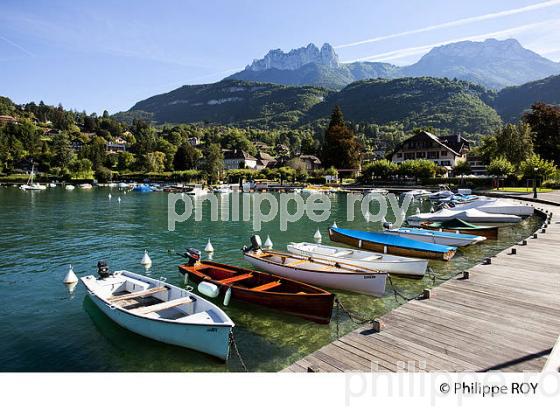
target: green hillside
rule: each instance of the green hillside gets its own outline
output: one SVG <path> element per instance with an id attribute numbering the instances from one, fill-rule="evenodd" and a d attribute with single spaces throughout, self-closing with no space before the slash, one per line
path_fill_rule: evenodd
<path id="1" fill-rule="evenodd" d="M 272 84 L 254 83 L 236 80 L 224 80 L 217 83 L 201 85 L 184 86 L 165 94 L 158 95 L 139 102 L 132 107 L 129 112 L 115 114 L 117 118 L 130 122 L 132 118 L 138 117 L 151 120 L 157 123 L 191 123 L 202 122 L 216 124 L 247 125 L 259 127 L 292 125 L 300 121 L 301 117 L 314 105 L 322 101 L 330 92 L 324 89 L 306 86 L 302 87 L 292 87 Z"/>
<path id="2" fill-rule="evenodd" d="M 504 121 L 510 122 L 514 122 L 520 119 L 524 111 L 530 108 L 533 103 L 542 102 L 549 104 L 560 104 L 560 75 L 558 76 L 553 76 L 540 80 L 527 83 L 520 86 L 505 88 L 499 92 L 494 101 L 494 107 Z"/>
<path id="3" fill-rule="evenodd" d="M 494 109 L 488 105 L 495 95 L 483 87 L 462 81 L 421 77 L 389 80 L 382 79 L 361 81 L 351 84 L 339 92 L 331 94 L 321 103 L 313 107 L 303 119 L 304 123 L 327 117 L 335 105 L 339 105 L 344 113 L 346 119 L 355 122 L 365 122 L 383 124 L 395 122 L 402 123 L 405 129 L 420 127 L 431 127 L 452 132 L 461 132 L 477 136 L 491 132 L 502 122 Z"/>

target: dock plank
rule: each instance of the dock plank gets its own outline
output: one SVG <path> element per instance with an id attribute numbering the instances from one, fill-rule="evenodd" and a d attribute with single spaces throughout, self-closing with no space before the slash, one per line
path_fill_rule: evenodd
<path id="1" fill-rule="evenodd" d="M 302 372 L 312 366 L 319 371 L 331 372 L 350 371 L 493 371 L 541 371 L 560 333 L 560 259 L 558 255 L 560 244 L 560 204 L 538 204 L 537 208 L 554 212 L 545 234 L 538 231 L 538 239 L 528 237 L 526 246 L 515 246 L 517 254 L 511 255 L 511 248 L 499 252 L 493 257 L 491 265 L 477 265 L 469 269 L 470 276 L 468 280 L 453 278 L 433 288 L 431 298 L 426 300 L 413 300 L 398 307 L 380 318 L 384 325 L 380 333 L 371 332 L 369 327 L 361 327 L 343 336 L 285 368 L 286 372 Z"/>

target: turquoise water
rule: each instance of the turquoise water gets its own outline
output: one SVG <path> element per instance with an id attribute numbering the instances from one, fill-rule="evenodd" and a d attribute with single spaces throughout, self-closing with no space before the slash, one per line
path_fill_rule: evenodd
<path id="1" fill-rule="evenodd" d="M 200 353 L 162 344 L 130 333 L 107 319 L 86 296 L 83 286 L 79 284 L 71 293 L 62 282 L 70 263 L 79 276 L 95 273 L 97 260 L 106 259 L 113 270 L 126 269 L 141 273 L 145 270 L 139 263 L 146 248 L 154 262 L 148 273 L 156 277 L 165 276 L 170 283 L 180 285 L 182 281 L 176 265 L 183 260 L 174 254 L 192 246 L 202 250 L 210 237 L 215 250 L 213 260 L 245 266 L 240 250 L 253 232 L 251 222 L 211 222 L 208 201 L 202 202 L 203 219 L 199 222 L 191 221 L 179 224 L 175 232 L 167 231 L 167 193 L 124 193 L 116 189 L 98 188 L 88 191 L 55 188 L 42 192 L 22 192 L 12 187 L 1 187 L 0 192 L 0 301 L 0 347 L 0 371 L 241 371 L 241 365 L 235 357 L 226 364 Z M 253 371 L 276 371 L 333 340 L 337 335 L 337 324 L 334 319 L 330 325 L 320 325 L 233 300 L 225 310 L 236 323 L 235 331 L 239 349 L 249 369 Z M 329 243 L 326 229 L 335 219 L 340 227 L 380 229 L 379 224 L 366 224 L 362 218 L 346 223 L 346 195 L 331 195 L 332 215 L 328 222 L 317 223 L 305 218 L 289 225 L 286 232 L 280 232 L 278 219 L 264 224 L 260 233 L 264 240 L 269 233 L 276 249 L 283 250 L 289 241 L 311 241 L 318 226 L 323 234 L 323 243 Z M 459 252 L 451 262 L 429 262 L 438 275 L 445 276 L 464 270 L 527 236 L 537 228 L 538 220 L 533 216 L 514 227 L 502 229 L 500 241 L 488 241 Z M 377 317 L 399 305 L 389 285 L 383 299 L 335 291 L 345 306 L 369 318 Z M 422 280 L 393 279 L 395 286 L 408 296 L 415 296 L 434 282 L 427 277 Z M 346 316 L 341 315 L 338 325 L 340 336 L 356 327 Z M 425 203 L 420 206 L 426 211 L 430 204 Z"/>

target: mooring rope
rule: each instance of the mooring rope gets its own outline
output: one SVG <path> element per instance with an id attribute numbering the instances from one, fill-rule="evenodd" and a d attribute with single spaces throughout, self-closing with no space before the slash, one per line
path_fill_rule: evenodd
<path id="1" fill-rule="evenodd" d="M 230 337 L 229 338 L 230 344 L 233 348 L 233 349 L 239 360 L 244 371 L 248 373 L 248 370 L 242 357 L 239 351 L 235 338 L 233 330 L 233 328 L 230 333 Z M 230 351 L 230 356 L 231 354 L 231 349 Z"/>
<path id="2" fill-rule="evenodd" d="M 404 300 L 408 302 L 413 300 L 418 299 L 421 294 L 421 293 L 418 295 L 413 297 L 409 297 L 405 296 L 402 292 L 397 289 L 394 284 L 393 284 L 391 275 L 388 275 L 389 282 L 393 291 L 395 299 L 398 303 L 398 297 L 400 297 Z"/>
<path id="3" fill-rule="evenodd" d="M 340 299 L 336 298 L 335 297 L 335 302 L 337 307 L 337 311 L 336 315 L 337 321 L 337 335 L 338 333 L 338 317 L 339 319 L 338 309 L 340 309 L 345 313 L 346 313 L 351 320 L 356 324 L 361 325 L 367 323 L 372 323 L 375 319 L 366 318 L 359 315 L 357 313 L 345 308 Z"/>
<path id="4" fill-rule="evenodd" d="M 454 273 L 453 273 L 447 276 L 437 275 L 431 267 L 428 267 L 427 270 L 428 274 L 432 277 L 432 283 L 435 284 L 436 280 L 445 281 L 450 279 L 456 276 L 458 274 Z"/>

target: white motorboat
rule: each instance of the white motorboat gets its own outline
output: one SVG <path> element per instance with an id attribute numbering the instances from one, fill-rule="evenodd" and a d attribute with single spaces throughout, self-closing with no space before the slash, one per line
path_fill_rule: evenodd
<path id="1" fill-rule="evenodd" d="M 263 251 L 261 247 L 259 235 L 251 237 L 252 247 L 243 249 L 245 259 L 258 269 L 288 278 L 323 287 L 346 290 L 359 293 L 376 296 L 384 296 L 385 286 L 388 273 L 370 269 L 343 262 L 339 262 L 323 258 L 309 257 L 269 250 Z"/>
<path id="2" fill-rule="evenodd" d="M 486 240 L 486 237 L 482 236 L 448 232 L 442 232 L 431 230 L 412 228 L 396 228 L 394 229 L 388 229 L 384 231 L 384 233 L 405 238 L 413 239 L 418 241 L 450 246 L 462 247 L 478 243 Z"/>
<path id="3" fill-rule="evenodd" d="M 92 184 L 88 183 L 84 183 L 79 185 L 79 187 L 82 189 L 87 189 L 85 190 L 91 189 L 93 188 Z"/>
<path id="4" fill-rule="evenodd" d="M 26 191 L 39 191 L 46 190 L 47 186 L 37 183 L 34 182 L 34 165 L 32 165 L 32 169 L 29 177 L 27 182 L 19 187 L 21 190 Z"/>
<path id="5" fill-rule="evenodd" d="M 508 214 L 522 216 L 531 216 L 534 212 L 534 207 L 522 204 L 521 202 L 500 198 L 481 197 L 471 202 L 463 204 L 458 204 L 451 208 L 453 210 L 458 210 L 477 209 L 484 212 L 495 214 Z"/>
<path id="6" fill-rule="evenodd" d="M 372 188 L 364 191 L 364 195 L 371 194 L 387 195 L 390 192 L 386 189 L 380 188 Z"/>
<path id="7" fill-rule="evenodd" d="M 475 209 L 458 210 L 448 209 L 442 209 L 433 213 L 423 213 L 412 215 L 407 218 L 407 223 L 412 226 L 416 227 L 420 226 L 422 222 L 440 222 L 455 219 L 460 219 L 467 222 L 484 224 L 487 223 L 517 223 L 523 219 L 519 216 L 507 214 L 495 214 L 489 213 Z"/>
<path id="8" fill-rule="evenodd" d="M 220 194 L 229 194 L 233 192 L 231 186 L 227 185 L 221 185 L 213 189 L 213 193 Z"/>
<path id="9" fill-rule="evenodd" d="M 57 185 L 58 184 L 52 182 L 47 185 L 51 188 L 55 188 Z"/>
<path id="10" fill-rule="evenodd" d="M 319 244 L 303 242 L 297 243 L 293 242 L 287 245 L 287 249 L 290 253 L 313 258 L 323 258 L 329 260 L 346 262 L 351 264 L 369 269 L 377 270 L 399 275 L 420 278 L 424 276 L 428 265 L 428 261 L 424 259 L 404 257 L 347 248 L 330 246 Z"/>
<path id="11" fill-rule="evenodd" d="M 75 186 L 70 184 L 66 184 L 65 187 L 66 190 L 74 190 L 75 188 Z"/>
<path id="12" fill-rule="evenodd" d="M 125 189 L 129 188 L 129 184 L 123 182 L 119 182 L 117 186 L 121 189 Z"/>
<path id="13" fill-rule="evenodd" d="M 89 295 L 98 308 L 117 324 L 137 334 L 165 343 L 185 347 L 227 360 L 229 351 L 229 339 L 234 323 L 220 308 L 201 297 L 189 291 L 169 284 L 164 281 L 125 271 L 109 272 L 106 264 L 101 261 L 98 265 L 98 277 L 91 275 L 80 278 L 88 291 Z"/>
<path id="14" fill-rule="evenodd" d="M 415 200 L 428 197 L 432 194 L 429 191 L 421 189 L 416 189 L 418 190 L 413 190 L 401 193 L 401 197 L 406 197 L 408 196 Z"/>
<path id="15" fill-rule="evenodd" d="M 208 189 L 199 187 L 200 186 L 196 186 L 194 187 L 193 187 L 184 192 L 187 195 L 195 197 L 199 196 L 206 195 L 209 193 Z"/>
<path id="16" fill-rule="evenodd" d="M 442 190 L 437 192 L 429 194 L 429 199 L 434 200 L 436 201 L 453 197 L 454 193 L 452 191 L 448 190 Z"/>

